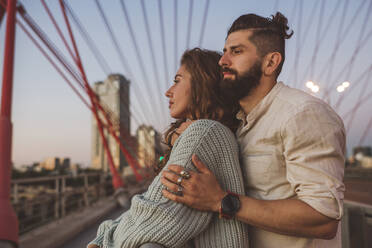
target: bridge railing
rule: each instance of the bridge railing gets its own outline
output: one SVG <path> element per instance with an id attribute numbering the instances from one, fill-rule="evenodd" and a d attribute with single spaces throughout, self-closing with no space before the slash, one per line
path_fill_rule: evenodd
<path id="1" fill-rule="evenodd" d="M 12 191 L 11 198 L 14 209 L 18 217 L 20 234 L 21 234 L 52 221 L 64 217 L 70 213 L 86 207 L 102 198 L 112 195 L 114 191 L 112 185 L 110 175 L 102 173 L 87 173 L 87 174 L 55 176 L 21 179 L 12 180 Z"/>
<path id="2" fill-rule="evenodd" d="M 362 248 L 367 248 L 372 247 L 372 206 L 370 205 L 349 201 L 344 201 L 344 216 L 342 220 L 342 248 L 351 248 L 355 247 Z"/>

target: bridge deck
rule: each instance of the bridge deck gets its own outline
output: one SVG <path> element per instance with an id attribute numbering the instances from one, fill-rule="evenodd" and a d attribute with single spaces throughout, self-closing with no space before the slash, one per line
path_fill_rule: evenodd
<path id="1" fill-rule="evenodd" d="M 111 219 L 115 219 L 121 215 L 125 209 L 122 209 L 116 208 L 106 216 L 97 220 L 97 221 L 88 228 L 80 233 L 75 237 L 70 240 L 59 247 L 57 248 L 81 248 L 86 247 L 87 243 L 91 241 L 95 237 L 99 224 L 104 220 Z"/>

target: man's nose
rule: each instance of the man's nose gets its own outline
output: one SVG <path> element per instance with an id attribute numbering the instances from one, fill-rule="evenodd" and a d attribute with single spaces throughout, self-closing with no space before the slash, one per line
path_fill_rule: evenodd
<path id="1" fill-rule="evenodd" d="M 219 65 L 222 67 L 228 67 L 232 64 L 231 63 L 229 56 L 227 54 L 223 54 L 219 61 Z"/>

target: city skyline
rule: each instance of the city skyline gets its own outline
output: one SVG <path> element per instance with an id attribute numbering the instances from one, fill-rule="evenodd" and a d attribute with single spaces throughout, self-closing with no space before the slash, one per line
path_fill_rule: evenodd
<path id="1" fill-rule="evenodd" d="M 357 102 L 367 96 L 372 90 L 366 79 L 372 75 L 368 70 L 372 64 L 368 51 L 372 51 L 372 43 L 368 42 L 372 30 L 368 12 L 371 8 L 371 2 L 359 0 L 349 3 L 332 0 L 326 1 L 266 1 L 262 3 L 251 3 L 247 1 L 237 1 L 227 4 L 223 1 L 177 1 L 177 36 L 174 35 L 174 1 L 162 0 L 166 58 L 163 51 L 158 1 L 144 1 L 147 12 L 158 69 L 158 81 L 152 61 L 141 5 L 142 1 L 125 1 L 128 17 L 131 22 L 142 59 L 145 63 L 145 71 L 141 68 L 120 1 L 99 2 L 109 21 L 131 68 L 132 76 L 124 69 L 110 38 L 94 1 L 67 1 L 94 40 L 107 61 L 113 73 L 121 73 L 131 81 L 132 119 L 132 134 L 140 124 L 153 125 L 159 132 L 163 132 L 171 120 L 168 113 L 167 102 L 164 93 L 170 84 L 179 62 L 179 58 L 186 47 L 192 48 L 196 46 L 221 51 L 223 47 L 226 31 L 233 20 L 242 14 L 251 12 L 264 16 L 269 16 L 278 10 L 288 17 L 290 28 L 294 30 L 294 36 L 286 43 L 286 61 L 279 79 L 289 85 L 309 92 L 305 85 L 308 80 L 314 81 L 321 89 L 315 96 L 322 97 L 329 78 L 334 85 L 330 95 L 331 105 L 335 105 L 342 95 L 352 90 L 336 111 L 342 116 L 348 113 Z M 80 101 L 54 69 L 17 26 L 12 115 L 13 129 L 13 144 L 12 157 L 15 165 L 30 164 L 51 156 L 68 157 L 81 164 L 88 165 L 91 157 L 91 113 Z M 30 14 L 67 57 L 67 53 L 40 1 L 29 1 L 25 0 L 21 2 Z M 79 47 L 90 84 L 104 80 L 107 76 L 101 68 L 73 24 L 73 30 Z M 357 111 L 347 138 L 349 155 L 352 148 L 357 145 L 371 117 L 368 107 L 372 104 L 367 99 Z M 67 38 L 67 33 L 57 1 L 47 1 L 48 5 Z M 0 27 L 0 55 L 3 55 L 5 30 L 5 17 Z M 350 81 L 350 87 L 340 94 L 335 88 L 344 81 Z M 362 145 L 372 146 L 372 132 L 369 130 Z M 190 33 L 188 23 L 190 3 L 194 3 Z M 353 67 L 347 66 L 358 46 L 360 46 Z M 203 37 L 204 10 L 209 2 L 208 12 Z M 349 125 L 350 113 L 348 118 L 344 119 L 345 125 Z M 3 69 L 3 56 L 0 56 L 0 65 Z M 168 64 L 164 68 L 164 57 Z"/>

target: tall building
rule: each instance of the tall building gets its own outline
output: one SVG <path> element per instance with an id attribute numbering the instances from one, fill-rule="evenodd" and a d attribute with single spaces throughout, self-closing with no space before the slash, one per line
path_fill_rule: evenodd
<path id="1" fill-rule="evenodd" d="M 149 126 L 142 125 L 138 127 L 136 134 L 137 134 L 138 149 L 137 147 L 138 153 L 137 151 L 138 157 L 138 162 L 141 167 L 145 167 L 152 166 L 157 162 L 159 158 L 162 154 L 161 140 L 161 136 L 153 127 Z"/>
<path id="2" fill-rule="evenodd" d="M 107 79 L 102 82 L 95 83 L 93 89 L 99 99 L 102 106 L 109 112 L 114 128 L 119 136 L 120 137 L 125 137 L 130 134 L 130 114 L 129 109 L 130 105 L 129 92 L 130 82 L 123 76 L 119 74 L 110 74 Z M 92 168 L 96 169 L 100 169 L 106 172 L 109 170 L 109 163 L 98 128 L 95 117 L 93 115 L 92 124 L 92 158 L 91 160 Z M 124 155 L 121 153 L 119 145 L 113 137 L 105 130 L 104 132 L 115 166 L 121 171 L 127 164 Z M 100 115 L 102 120 L 104 120 L 103 115 Z"/>

